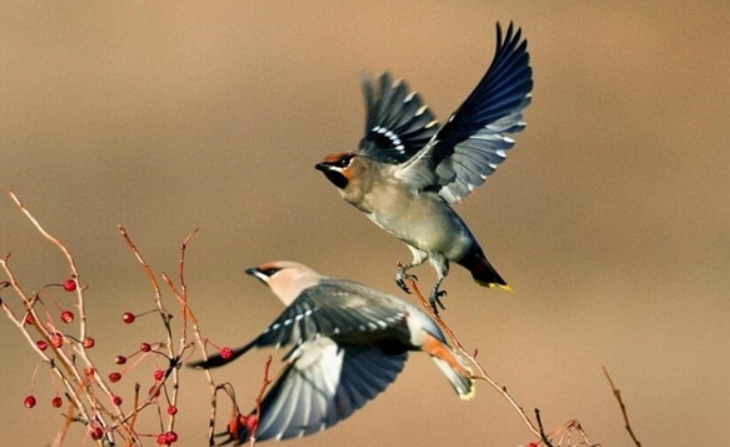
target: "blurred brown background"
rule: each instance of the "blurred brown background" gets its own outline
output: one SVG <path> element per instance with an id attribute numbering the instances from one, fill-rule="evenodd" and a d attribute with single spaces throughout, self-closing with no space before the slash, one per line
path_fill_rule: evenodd
<path id="1" fill-rule="evenodd" d="M 447 281 L 447 319 L 469 348 L 479 347 L 482 364 L 529 410 L 540 407 L 547 429 L 578 417 L 593 441 L 611 447 L 631 444 L 600 366 L 607 366 L 623 393 L 637 434 L 646 446 L 713 445 L 730 440 L 730 299 L 730 201 L 728 195 L 730 160 L 730 9 L 726 1 L 604 2 L 567 1 L 387 1 L 349 2 L 304 0 L 212 2 L 3 2 L 0 18 L 0 188 L 13 189 L 49 230 L 64 241 L 75 256 L 88 292 L 89 332 L 97 338 L 96 363 L 109 372 L 115 355 L 132 353 L 140 342 L 164 339 L 156 317 L 124 327 L 118 315 L 152 308 L 152 296 L 144 275 L 116 232 L 116 224 L 124 224 L 156 272 L 175 272 L 179 242 L 194 228 L 202 228 L 190 245 L 187 275 L 190 295 L 205 334 L 220 344 L 237 345 L 256 335 L 280 310 L 280 305 L 260 284 L 243 274 L 243 268 L 278 258 L 297 259 L 333 276 L 346 277 L 398 294 L 391 278 L 396 261 L 409 259 L 408 250 L 347 205 L 313 165 L 327 153 L 355 148 L 363 128 L 363 109 L 358 72 L 390 70 L 420 92 L 442 120 L 467 96 L 493 56 L 495 22 L 514 20 L 528 37 L 535 79 L 534 101 L 526 113 L 527 127 L 501 171 L 458 209 L 516 293 L 510 295 L 477 287 L 464 270 L 455 268 Z M 515 446 L 532 440 L 514 412 L 493 390 L 480 385 L 475 402 L 460 402 L 424 355 L 414 355 L 398 380 L 376 400 L 333 430 L 285 445 L 420 446 L 470 445 Z M 0 422 L 3 444 L 41 446 L 53 439 L 62 419 L 49 407 L 53 392 L 45 367 L 39 371 L 35 391 L 40 403 L 31 411 L 22 406 L 37 358 L 5 318 L 0 319 L 1 378 Z M 4 194 L 0 198 L 0 252 L 11 252 L 15 271 L 29 292 L 66 277 L 68 270 L 59 254 L 37 234 Z M 183 376 L 179 431 L 182 445 L 205 445 L 207 387 L 201 374 L 186 370 Z M 215 373 L 218 379 L 233 381 L 243 402 L 254 397 L 266 352 L 256 352 Z M 132 379 L 124 379 L 116 389 L 131 402 Z M 150 358 L 136 368 L 147 381 L 155 362 Z M 429 266 L 416 271 L 428 285 L 434 278 Z M 150 412 L 143 430 L 159 431 Z"/>

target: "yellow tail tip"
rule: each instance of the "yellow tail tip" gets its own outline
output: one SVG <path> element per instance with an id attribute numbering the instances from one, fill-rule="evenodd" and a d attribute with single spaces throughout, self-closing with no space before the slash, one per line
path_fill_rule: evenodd
<path id="1" fill-rule="evenodd" d="M 469 393 L 463 394 L 459 394 L 458 396 L 461 400 L 465 401 L 469 401 L 474 399 L 476 395 L 476 387 L 474 386 L 472 381 L 472 386 L 468 392 Z"/>
<path id="2" fill-rule="evenodd" d="M 509 293 L 513 293 L 514 291 L 512 287 L 510 285 L 506 284 L 492 283 L 488 283 L 487 286 L 489 288 L 498 288 L 503 290 Z"/>

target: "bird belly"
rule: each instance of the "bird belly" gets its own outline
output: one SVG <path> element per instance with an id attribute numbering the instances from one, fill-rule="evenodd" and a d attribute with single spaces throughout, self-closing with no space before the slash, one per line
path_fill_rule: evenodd
<path id="1" fill-rule="evenodd" d="M 418 197 L 410 200 L 392 201 L 385 201 L 372 209 L 377 210 L 367 214 L 369 219 L 384 230 L 417 249 L 430 253 L 438 253 L 450 260 L 460 259 L 470 248 L 475 242 L 473 236 L 464 222 L 448 205 L 438 198 Z"/>

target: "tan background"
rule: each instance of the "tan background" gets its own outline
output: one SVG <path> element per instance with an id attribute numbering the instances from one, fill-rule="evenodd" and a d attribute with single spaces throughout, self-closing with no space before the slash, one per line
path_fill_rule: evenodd
<path id="1" fill-rule="evenodd" d="M 140 342 L 164 338 L 154 317 L 126 327 L 118 319 L 123 310 L 142 311 L 153 306 L 146 279 L 116 233 L 116 224 L 124 224 L 156 271 L 175 272 L 178 245 L 190 230 L 201 227 L 189 251 L 188 280 L 192 302 L 206 334 L 219 343 L 234 345 L 249 340 L 275 316 L 281 307 L 260 284 L 243 274 L 243 268 L 277 258 L 297 259 L 332 275 L 354 279 L 397 294 L 391 277 L 396 260 L 408 260 L 408 251 L 344 203 L 313 165 L 327 153 L 354 148 L 362 133 L 363 111 L 357 73 L 388 69 L 418 90 L 443 120 L 475 85 L 493 54 L 495 21 L 515 20 L 528 36 L 535 81 L 533 105 L 526 112 L 528 127 L 499 173 L 459 208 L 500 272 L 516 288 L 513 296 L 476 287 L 465 271 L 455 268 L 447 281 L 447 318 L 469 347 L 479 347 L 483 364 L 528 410 L 539 406 L 549 429 L 577 416 L 593 440 L 607 446 L 631 445 L 600 367 L 606 365 L 623 391 L 637 433 L 646 446 L 716 445 L 730 440 L 730 299 L 730 201 L 728 197 L 730 122 L 730 9 L 725 1 L 606 2 L 564 1 L 386 1 L 350 2 L 302 0 L 212 2 L 3 2 L 0 18 L 0 188 L 13 188 L 53 233 L 69 244 L 88 286 L 89 331 L 97 338 L 96 362 L 105 371 L 114 370 L 113 355 L 133 352 Z M 480 385 L 476 401 L 460 403 L 427 359 L 415 354 L 395 384 L 351 419 L 322 434 L 286 445 L 419 446 L 473 445 L 514 446 L 532 440 L 512 410 L 493 390 Z M 23 409 L 36 358 L 5 319 L 0 321 L 0 431 L 3 445 L 40 446 L 53 439 L 61 418 L 49 407 L 53 392 L 44 367 L 37 378 L 38 408 Z M 61 257 L 31 228 L 4 195 L 0 199 L 0 252 L 13 252 L 12 263 L 29 291 L 68 275 Z M 179 430 L 182 445 L 205 445 L 207 385 L 195 372 L 184 370 Z M 266 352 L 257 352 L 218 372 L 216 378 L 234 381 L 242 400 L 253 398 Z M 132 378 L 120 382 L 118 392 L 130 402 Z M 153 359 L 136 367 L 148 385 Z M 417 272 L 429 284 L 434 278 L 428 267 Z M 143 429 L 157 432 L 152 413 Z"/>

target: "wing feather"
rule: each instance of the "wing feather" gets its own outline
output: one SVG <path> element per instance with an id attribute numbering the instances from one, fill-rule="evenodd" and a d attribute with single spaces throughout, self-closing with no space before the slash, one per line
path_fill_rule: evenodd
<path id="1" fill-rule="evenodd" d="M 511 23 L 503 37 L 501 26 L 497 23 L 497 44 L 494 58 L 489 68 L 474 90 L 435 135 L 429 143 L 402 167 L 399 175 L 414 182 L 431 182 L 431 184 L 413 185 L 424 189 L 437 186 L 442 197 L 449 203 L 458 202 L 484 182 L 506 158 L 507 152 L 516 142 L 506 134 L 521 132 L 525 127 L 522 112 L 530 103 L 533 83 L 526 40 L 522 39 L 522 32 Z M 435 178 L 421 175 L 424 170 L 435 170 Z"/>
<path id="2" fill-rule="evenodd" d="M 385 72 L 377 78 L 378 88 L 368 74 L 364 73 L 361 78 L 366 108 L 366 119 L 365 134 L 360 143 L 359 152 L 381 162 L 397 164 L 409 159 L 428 143 L 437 130 L 437 124 L 432 113 L 415 92 L 410 92 L 404 81 L 400 80 L 392 81 L 389 73 Z"/>

